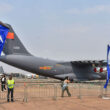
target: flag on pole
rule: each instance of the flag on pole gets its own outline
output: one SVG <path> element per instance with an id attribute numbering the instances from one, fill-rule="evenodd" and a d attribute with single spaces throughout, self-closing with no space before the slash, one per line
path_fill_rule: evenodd
<path id="1" fill-rule="evenodd" d="M 3 48 L 6 38 L 6 37 L 8 33 L 8 31 L 9 29 L 1 25 L 0 26 L 0 55 L 1 57 L 1 53 L 3 49 Z"/>
<path id="2" fill-rule="evenodd" d="M 110 73 L 109 62 L 109 56 L 110 46 L 108 44 L 107 51 L 107 75 L 106 82 L 104 86 L 104 88 L 107 88 L 107 86 L 109 82 Z"/>

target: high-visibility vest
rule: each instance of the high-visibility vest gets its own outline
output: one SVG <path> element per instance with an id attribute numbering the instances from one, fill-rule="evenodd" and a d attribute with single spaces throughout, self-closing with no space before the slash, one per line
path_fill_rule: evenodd
<path id="1" fill-rule="evenodd" d="M 14 80 L 9 80 L 7 81 L 8 85 L 8 88 L 12 89 L 14 86 Z"/>

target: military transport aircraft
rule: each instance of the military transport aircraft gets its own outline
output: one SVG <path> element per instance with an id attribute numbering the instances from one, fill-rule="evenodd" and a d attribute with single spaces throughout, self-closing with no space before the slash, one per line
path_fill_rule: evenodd
<path id="1" fill-rule="evenodd" d="M 21 42 L 11 26 L 11 25 L 4 23 L 0 22 L 0 46 L 1 50 L 3 48 L 4 55 L 0 57 L 0 61 L 4 62 L 5 63 L 16 67 L 30 72 L 35 73 L 39 75 L 45 76 L 58 79 L 63 80 L 68 76 L 71 81 L 80 81 L 95 80 L 99 80 L 106 79 L 106 72 L 103 72 L 103 68 L 107 67 L 106 66 L 106 62 L 103 61 L 105 60 L 99 61 L 95 61 L 97 60 L 91 61 L 78 61 L 62 62 L 36 57 L 29 53 Z"/>

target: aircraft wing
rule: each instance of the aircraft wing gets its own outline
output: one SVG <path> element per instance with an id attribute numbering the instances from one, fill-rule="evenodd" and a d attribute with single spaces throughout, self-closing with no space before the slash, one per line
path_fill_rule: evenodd
<path id="1" fill-rule="evenodd" d="M 60 64 L 67 65 L 71 63 L 72 65 L 77 66 L 89 66 L 90 65 L 94 67 L 100 67 L 107 66 L 107 61 L 105 60 L 86 60 L 82 61 L 77 61 L 63 62 L 58 63 Z"/>
<path id="2" fill-rule="evenodd" d="M 103 66 L 107 64 L 106 60 L 86 60 L 84 61 L 71 61 L 72 64 L 76 64 L 80 65 L 85 64 L 93 64 L 97 66 L 99 65 L 103 65 Z"/>
<path id="3" fill-rule="evenodd" d="M 106 66 L 107 65 L 107 61 L 105 60 L 86 60 L 82 61 L 76 61 L 64 62 L 60 62 L 60 64 L 65 64 L 63 65 L 70 63 L 76 65 L 81 65 L 79 66 L 84 65 L 91 65 L 100 66 L 98 65 L 102 66 Z"/>
<path id="4" fill-rule="evenodd" d="M 102 73 L 95 71 L 94 72 L 95 68 L 99 67 L 101 69 L 99 71 L 102 69 L 103 71 L 103 66 L 104 68 L 107 64 L 108 63 L 104 60 L 99 60 L 101 61 L 95 60 L 91 61 L 93 60 L 89 60 L 85 61 L 74 61 L 59 63 L 65 65 L 71 64 L 73 70 L 73 74 L 75 77 L 73 77 L 74 80 L 76 78 L 76 80 L 90 80 L 101 79 L 105 79 L 106 78 L 106 74 L 100 74 Z M 72 78 L 71 74 L 70 76 L 69 74 L 71 73 L 67 74 Z"/>

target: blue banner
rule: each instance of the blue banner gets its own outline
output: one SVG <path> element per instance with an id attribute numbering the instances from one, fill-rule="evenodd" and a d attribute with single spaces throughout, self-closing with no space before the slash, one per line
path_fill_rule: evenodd
<path id="1" fill-rule="evenodd" d="M 105 82 L 104 88 L 107 88 L 107 86 L 109 82 L 110 73 L 109 62 L 109 56 L 110 46 L 108 44 L 107 53 L 107 75 L 106 84 Z"/>
<path id="2" fill-rule="evenodd" d="M 0 26 L 0 56 L 3 49 L 4 44 L 6 39 L 6 37 L 8 33 L 8 31 L 9 29 L 1 25 Z"/>

